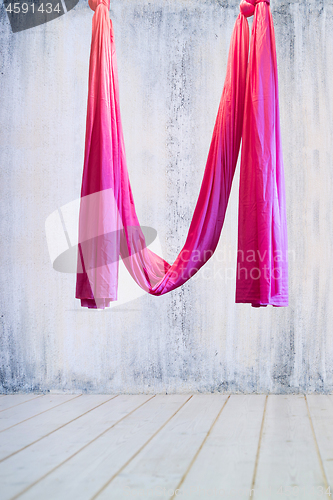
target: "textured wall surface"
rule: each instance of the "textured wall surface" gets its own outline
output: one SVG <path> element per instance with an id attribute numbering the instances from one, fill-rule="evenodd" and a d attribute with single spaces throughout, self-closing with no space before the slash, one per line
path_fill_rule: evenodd
<path id="1" fill-rule="evenodd" d="M 79 197 L 83 162 L 88 70 L 92 14 L 86 0 L 82 0 L 70 13 L 41 26 L 13 34 L 2 4 L 0 8 L 0 55 L 1 271 L 1 392 L 61 390 L 116 393 L 167 392 L 333 392 L 333 97 L 333 8 L 331 0 L 271 0 L 277 43 L 281 115 L 287 197 L 290 281 L 290 307 L 254 309 L 249 305 L 234 303 L 238 204 L 238 168 L 218 249 L 206 266 L 188 284 L 163 297 L 143 295 L 105 311 L 82 310 L 75 298 L 75 275 L 55 272 L 50 261 L 44 224 L 50 213 Z M 230 37 L 238 11 L 238 0 L 111 0 L 110 16 L 114 25 L 119 71 L 121 108 L 130 176 L 140 224 L 156 228 L 164 257 L 171 263 L 184 243 L 199 190 L 224 78 Z"/>

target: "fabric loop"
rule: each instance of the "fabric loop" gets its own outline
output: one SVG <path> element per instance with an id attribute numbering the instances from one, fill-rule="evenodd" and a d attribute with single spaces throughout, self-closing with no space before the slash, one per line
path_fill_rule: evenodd
<path id="1" fill-rule="evenodd" d="M 265 2 L 269 5 L 270 5 L 270 0 L 242 0 L 240 4 L 240 12 L 246 17 L 250 17 L 254 14 L 255 8 L 255 7 L 258 3 Z"/>

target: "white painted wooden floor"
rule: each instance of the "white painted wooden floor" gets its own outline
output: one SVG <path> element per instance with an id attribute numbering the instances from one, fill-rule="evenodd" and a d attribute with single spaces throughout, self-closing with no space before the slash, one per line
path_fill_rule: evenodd
<path id="1" fill-rule="evenodd" d="M 127 498 L 162 499 L 181 498 L 206 500 L 213 498 L 245 500 L 294 499 L 309 500 L 333 498 L 329 485 L 333 486 L 333 396 L 219 395 L 118 395 L 20 395 L 0 396 L 0 499 L 61 500 L 122 500 Z"/>

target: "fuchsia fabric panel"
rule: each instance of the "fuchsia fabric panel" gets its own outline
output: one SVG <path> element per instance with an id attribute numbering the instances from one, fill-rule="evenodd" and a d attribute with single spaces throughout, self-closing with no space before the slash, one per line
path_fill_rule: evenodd
<path id="1" fill-rule="evenodd" d="M 287 228 L 284 177 L 284 169 L 282 155 L 279 111 L 278 82 L 274 26 L 268 2 L 257 2 L 253 20 L 246 92 L 242 141 L 240 176 L 238 244 L 236 284 L 236 302 L 249 303 L 256 307 L 269 305 L 288 306 L 288 298 Z"/>
<path id="2" fill-rule="evenodd" d="M 224 220 L 242 137 L 244 155 L 252 154 L 251 139 L 256 118 L 259 124 L 258 133 L 264 133 L 263 149 L 257 148 L 250 163 L 242 162 L 240 202 L 240 225 L 243 229 L 238 247 L 257 250 L 258 234 L 264 235 L 262 246 L 271 254 L 273 247 L 266 232 L 273 234 L 274 249 L 287 246 L 286 235 L 282 155 L 275 152 L 280 149 L 275 46 L 273 28 L 269 8 L 266 3 L 256 6 L 243 0 L 231 39 L 226 77 L 200 192 L 184 247 L 172 265 L 148 249 L 136 213 L 127 168 L 119 104 L 119 95 L 116 56 L 112 25 L 108 15 L 109 5 L 108 0 L 89 0 L 90 7 L 94 10 L 90 62 L 84 169 L 82 183 L 79 228 L 79 251 L 76 296 L 84 307 L 104 308 L 117 299 L 118 265 L 120 255 L 134 280 L 151 295 L 162 295 L 180 286 L 193 276 L 213 254 L 218 243 Z M 286 273 L 281 279 L 277 276 L 268 291 L 266 284 L 249 282 L 241 277 L 237 282 L 236 301 L 250 302 L 254 305 L 285 305 Z M 247 72 L 249 40 L 249 30 L 246 18 L 251 10 L 266 13 L 267 23 L 262 25 L 257 15 L 254 20 L 257 38 L 252 36 L 252 48 L 249 67 L 254 73 Z M 263 78 L 257 89 L 260 105 L 252 106 L 251 84 L 258 76 Z M 262 204 L 257 179 L 261 176 L 261 182 L 267 182 L 265 193 L 272 208 Z M 256 51 L 258 39 L 264 37 L 264 51 Z M 271 155 L 279 161 L 262 161 L 261 153 L 265 159 L 271 148 Z M 267 95 L 267 99 L 261 100 L 263 90 Z M 247 215 L 246 208 L 250 203 L 252 208 Z M 258 228 L 258 212 L 262 219 Z M 248 141 L 244 140 L 245 134 L 250 134 Z M 270 37 L 264 36 L 269 27 Z M 253 179 L 246 188 L 249 176 Z M 270 74 L 260 75 L 265 70 Z M 278 209 L 280 218 L 276 218 Z M 254 193 L 247 192 L 254 188 Z"/>

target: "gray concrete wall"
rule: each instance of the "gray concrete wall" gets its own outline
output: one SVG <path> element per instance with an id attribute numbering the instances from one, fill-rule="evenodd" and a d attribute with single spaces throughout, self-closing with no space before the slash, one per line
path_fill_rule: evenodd
<path id="1" fill-rule="evenodd" d="M 79 197 L 82 171 L 92 12 L 83 0 L 68 14 L 41 26 L 12 35 L 3 4 L 0 8 L 0 70 L 1 260 L 1 392 L 60 390 L 117 393 L 164 392 L 329 392 L 333 390 L 333 194 L 333 9 L 331 0 L 272 0 L 278 55 L 282 133 L 285 164 L 290 255 L 290 307 L 253 309 L 248 305 L 236 305 L 234 272 L 237 245 L 238 169 L 217 253 L 194 279 L 181 288 L 163 297 L 144 296 L 101 312 L 81 309 L 75 297 L 75 275 L 59 273 L 52 268 L 45 233 L 45 220 L 56 209 Z M 238 1 L 211 0 L 112 0 L 109 16 L 113 19 L 118 58 L 121 106 L 130 177 L 141 224 L 156 228 L 164 257 L 171 263 L 184 243 L 199 190 L 224 78 L 230 37 L 238 11 Z"/>

